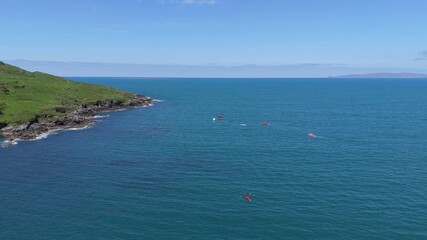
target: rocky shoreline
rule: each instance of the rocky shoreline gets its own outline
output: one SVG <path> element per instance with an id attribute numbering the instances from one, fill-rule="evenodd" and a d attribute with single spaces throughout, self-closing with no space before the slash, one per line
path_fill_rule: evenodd
<path id="1" fill-rule="evenodd" d="M 15 124 L 4 126 L 0 129 L 0 133 L 7 141 L 12 142 L 19 140 L 33 140 L 44 134 L 54 131 L 78 128 L 83 128 L 94 124 L 98 121 L 94 117 L 96 113 L 114 111 L 118 110 L 148 106 L 152 105 L 156 101 L 148 97 L 141 95 L 134 95 L 133 99 L 126 101 L 117 101 L 113 100 L 107 101 L 100 101 L 89 104 L 74 106 L 76 105 L 64 106 L 56 110 L 58 111 L 62 111 L 62 109 L 73 109 L 73 111 L 64 116 L 56 116 L 48 115 L 38 116 L 24 124 Z"/>

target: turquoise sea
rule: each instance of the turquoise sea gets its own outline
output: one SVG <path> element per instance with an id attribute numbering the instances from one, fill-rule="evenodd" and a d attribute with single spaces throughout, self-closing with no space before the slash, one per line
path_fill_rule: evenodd
<path id="1" fill-rule="evenodd" d="M 78 81 L 104 84 L 163 100 L 150 107 L 109 113 L 91 128 L 78 131 L 65 131 L 37 141 L 21 142 L 11 147 L 0 149 L 0 240 L 42 239 L 89 239 L 93 240 L 116 239 L 382 239 L 427 239 L 427 80 L 369 79 L 362 80 L 340 79 L 148 79 L 126 78 L 71 78 Z M 241 197 L 246 193 L 252 194 L 252 203 Z M 219 114 L 223 115 L 223 120 L 211 121 Z M 310 131 L 317 137 L 308 137 Z M 266 120 L 267 126 L 260 125 Z"/>

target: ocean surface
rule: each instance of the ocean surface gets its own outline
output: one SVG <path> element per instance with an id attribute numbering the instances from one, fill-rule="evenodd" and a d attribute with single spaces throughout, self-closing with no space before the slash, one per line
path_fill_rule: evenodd
<path id="1" fill-rule="evenodd" d="M 0 240 L 43 239 L 103 239 L 352 239 L 427 239 L 427 80 L 367 79 L 362 80 L 340 79 L 148 79 L 126 78 L 71 78 L 75 80 L 108 85 L 163 100 L 150 107 L 108 113 L 97 125 L 85 130 L 61 132 L 36 141 L 20 142 L 12 147 L 0 148 Z M 252 194 L 252 203 L 242 197 L 245 193 Z M 219 114 L 224 116 L 223 120 L 211 120 Z M 309 137 L 307 133 L 314 133 L 316 137 Z"/>

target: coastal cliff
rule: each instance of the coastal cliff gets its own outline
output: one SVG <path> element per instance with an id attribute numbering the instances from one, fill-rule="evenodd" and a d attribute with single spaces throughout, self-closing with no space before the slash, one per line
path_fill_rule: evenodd
<path id="1" fill-rule="evenodd" d="M 105 86 L 72 81 L 71 80 L 39 72 L 31 72 L 0 62 L 0 134 L 10 142 L 17 140 L 30 140 L 38 138 L 42 134 L 63 129 L 82 128 L 96 123 L 95 114 L 99 112 L 113 111 L 122 109 L 142 107 L 152 105 L 155 100 L 145 96 L 131 93 Z"/>

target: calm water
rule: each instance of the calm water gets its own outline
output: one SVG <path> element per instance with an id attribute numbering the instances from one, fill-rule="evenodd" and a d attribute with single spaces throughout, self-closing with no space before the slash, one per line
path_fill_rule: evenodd
<path id="1" fill-rule="evenodd" d="M 62 132 L 39 141 L 21 142 L 16 146 L 0 149 L 0 239 L 293 239 L 427 239 L 427 80 L 372 80 L 306 79 L 293 80 L 215 79 L 206 80 L 188 79 L 160 79 L 76 78 L 76 80 L 109 85 L 164 100 L 152 107 L 111 113 L 98 124 L 87 130 Z M 250 204 L 240 196 L 245 193 L 253 193 L 253 200 Z M 224 120 L 213 123 L 212 117 L 222 113 Z M 311 138 L 306 135 L 311 131 L 319 137 Z M 267 127 L 260 126 L 263 121 L 270 123 Z"/>

